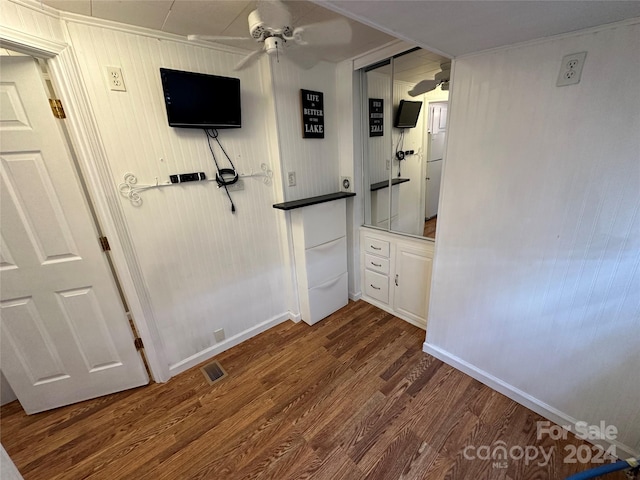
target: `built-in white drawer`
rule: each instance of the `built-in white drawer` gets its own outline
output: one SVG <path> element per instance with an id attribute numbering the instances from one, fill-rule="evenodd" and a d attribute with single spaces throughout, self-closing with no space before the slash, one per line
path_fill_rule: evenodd
<path id="1" fill-rule="evenodd" d="M 388 241 L 381 240 L 371 237 L 365 235 L 365 252 L 372 253 L 389 259 L 390 245 Z"/>
<path id="2" fill-rule="evenodd" d="M 342 199 L 296 209 L 292 211 L 292 226 L 295 235 L 304 238 L 304 248 L 307 249 L 346 236 L 346 201 Z"/>
<path id="3" fill-rule="evenodd" d="M 385 303 L 389 303 L 389 277 L 369 270 L 365 270 L 365 294 L 370 297 Z"/>
<path id="4" fill-rule="evenodd" d="M 307 280 L 307 284 L 308 288 L 313 288 L 329 280 L 337 277 L 347 271 L 347 255 L 346 236 L 341 238 L 307 249 L 305 253 Z"/>
<path id="5" fill-rule="evenodd" d="M 348 304 L 348 274 L 345 273 L 337 277 L 308 290 L 309 312 L 303 312 L 303 320 L 307 323 L 311 325 L 323 319 L 344 306 Z"/>
<path id="6" fill-rule="evenodd" d="M 389 271 L 389 259 L 366 253 L 365 256 L 365 268 L 381 273 L 388 275 Z"/>

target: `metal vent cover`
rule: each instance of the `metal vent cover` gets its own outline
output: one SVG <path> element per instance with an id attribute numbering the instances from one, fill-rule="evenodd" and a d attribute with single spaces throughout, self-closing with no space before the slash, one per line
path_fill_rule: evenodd
<path id="1" fill-rule="evenodd" d="M 227 374 L 218 361 L 213 361 L 202 367 L 200 369 L 205 377 L 205 378 L 210 385 L 212 385 L 226 376 Z"/>

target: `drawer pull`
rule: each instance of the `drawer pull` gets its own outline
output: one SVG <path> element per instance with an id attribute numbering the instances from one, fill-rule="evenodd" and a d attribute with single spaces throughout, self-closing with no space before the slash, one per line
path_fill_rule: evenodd
<path id="1" fill-rule="evenodd" d="M 376 290 L 380 290 L 382 288 L 378 287 L 377 287 L 372 284 L 369 285 Z"/>
<path id="2" fill-rule="evenodd" d="M 374 245 L 370 245 L 370 247 L 374 250 L 382 250 L 382 248 L 380 247 L 375 247 Z"/>
<path id="3" fill-rule="evenodd" d="M 380 264 L 376 264 L 378 263 L 371 262 L 372 265 L 376 267 L 381 267 L 382 265 Z"/>
<path id="4" fill-rule="evenodd" d="M 399 286 L 398 283 L 398 274 L 396 274 L 395 277 L 395 285 L 398 286 Z"/>

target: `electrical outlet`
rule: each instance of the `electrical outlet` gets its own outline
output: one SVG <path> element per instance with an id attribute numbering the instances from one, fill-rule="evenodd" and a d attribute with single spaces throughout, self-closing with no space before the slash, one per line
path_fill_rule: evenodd
<path id="1" fill-rule="evenodd" d="M 234 184 L 227 185 L 228 192 L 229 191 L 239 191 L 244 190 L 244 184 L 242 179 L 238 179 Z"/>
<path id="2" fill-rule="evenodd" d="M 351 192 L 352 190 L 351 186 L 352 180 L 351 182 L 351 177 L 346 176 L 342 176 L 341 179 L 340 186 L 340 190 L 344 192 Z"/>
<path id="3" fill-rule="evenodd" d="M 107 79 L 109 86 L 110 90 L 117 91 L 127 91 L 125 86 L 121 68 L 120 67 L 116 67 L 106 66 L 107 75 Z"/>
<path id="4" fill-rule="evenodd" d="M 296 184 L 296 173 L 294 172 L 288 172 L 287 176 L 288 178 L 288 186 L 291 187 L 295 186 Z"/>
<path id="5" fill-rule="evenodd" d="M 563 57 L 562 62 L 557 81 L 557 86 L 565 86 L 580 83 L 581 75 L 587 52 L 578 53 L 567 55 Z"/>
<path id="6" fill-rule="evenodd" d="M 219 329 L 214 331 L 214 337 L 216 341 L 216 342 L 220 342 L 226 339 L 224 329 Z"/>

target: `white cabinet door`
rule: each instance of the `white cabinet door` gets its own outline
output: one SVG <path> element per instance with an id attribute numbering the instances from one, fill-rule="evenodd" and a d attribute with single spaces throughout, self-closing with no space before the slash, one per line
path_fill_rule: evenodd
<path id="1" fill-rule="evenodd" d="M 33 413 L 149 383 L 140 357 L 133 344 L 133 336 L 104 254 L 99 247 L 98 235 L 60 130 L 52 114 L 35 61 L 29 57 L 4 57 L 1 62 L 0 95 L 0 166 L 1 188 L 0 215 L 1 225 L 0 260 L 1 368 L 27 414 Z"/>
<path id="2" fill-rule="evenodd" d="M 429 291 L 431 281 L 432 259 L 428 257 L 425 249 L 399 242 L 396 246 L 395 257 L 395 274 L 392 279 L 394 291 L 393 302 L 395 311 L 413 320 L 425 328 L 427 315 Z"/>

